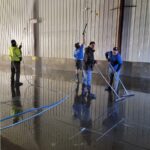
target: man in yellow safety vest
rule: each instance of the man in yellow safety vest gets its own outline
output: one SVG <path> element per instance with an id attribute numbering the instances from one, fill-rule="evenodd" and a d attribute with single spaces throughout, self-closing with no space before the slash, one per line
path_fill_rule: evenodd
<path id="1" fill-rule="evenodd" d="M 11 84 L 15 84 L 15 86 L 20 86 L 24 84 L 20 82 L 20 66 L 22 59 L 22 54 L 21 50 L 22 46 L 21 44 L 18 48 L 16 41 L 15 40 L 11 40 L 11 47 L 9 49 L 9 55 L 11 62 Z M 15 77 L 15 73 L 16 75 L 16 80 L 14 79 Z"/>

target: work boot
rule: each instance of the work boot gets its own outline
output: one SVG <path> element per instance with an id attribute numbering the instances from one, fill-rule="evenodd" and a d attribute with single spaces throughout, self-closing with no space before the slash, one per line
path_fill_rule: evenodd
<path id="1" fill-rule="evenodd" d="M 111 88 L 110 87 L 106 87 L 105 90 L 106 91 L 111 92 Z"/>
<path id="2" fill-rule="evenodd" d="M 24 84 L 20 82 L 16 82 L 15 85 L 16 86 L 22 86 Z"/>
<path id="3" fill-rule="evenodd" d="M 82 96 L 85 97 L 87 93 L 86 88 L 86 86 L 83 82 L 82 87 Z"/>
<path id="4" fill-rule="evenodd" d="M 88 98 L 91 99 L 96 99 L 96 95 L 92 93 L 91 92 L 91 86 L 89 85 L 87 86 L 88 94 Z"/>
<path id="5" fill-rule="evenodd" d="M 79 82 L 79 74 L 76 74 L 76 75 L 75 79 L 78 84 Z"/>
<path id="6" fill-rule="evenodd" d="M 88 99 L 96 99 L 96 95 L 92 93 L 88 93 Z"/>

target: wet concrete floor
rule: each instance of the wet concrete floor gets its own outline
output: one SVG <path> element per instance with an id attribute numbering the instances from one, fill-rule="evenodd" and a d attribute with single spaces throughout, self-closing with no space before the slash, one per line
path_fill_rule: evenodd
<path id="1" fill-rule="evenodd" d="M 5 118 L 8 120 L 3 120 L 1 123 L 1 142 L 2 150 L 81 150 L 137 150 L 146 150 L 150 149 L 150 92 L 149 90 L 150 86 L 149 82 L 142 81 L 134 79 L 129 79 L 124 77 L 124 81 L 130 90 L 129 92 L 135 94 L 135 96 L 127 98 L 125 100 L 117 102 L 114 101 L 114 95 L 105 91 L 105 84 L 101 77 L 94 77 L 92 88 L 92 92 L 96 94 L 96 101 L 88 98 L 82 98 L 81 93 L 81 85 L 74 82 L 72 73 L 57 71 L 59 72 L 52 72 L 53 75 L 49 78 L 45 77 L 31 76 L 21 76 L 21 81 L 25 84 L 18 88 L 10 85 L 10 74 L 5 72 L 0 72 L 0 82 L 1 87 L 0 94 L 1 114 L 1 118 Z M 123 94 L 123 90 L 121 89 L 119 94 Z M 8 119 L 6 117 L 8 116 L 12 116 L 12 118 Z M 23 114 L 18 116 L 17 113 Z"/>

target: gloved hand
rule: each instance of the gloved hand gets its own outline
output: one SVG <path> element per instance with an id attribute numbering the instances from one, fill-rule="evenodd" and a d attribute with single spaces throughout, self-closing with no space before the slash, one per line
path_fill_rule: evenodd
<path id="1" fill-rule="evenodd" d="M 22 44 L 20 44 L 19 49 L 23 48 L 22 47 Z"/>
<path id="2" fill-rule="evenodd" d="M 97 64 L 99 62 L 96 60 L 94 60 L 94 64 Z"/>
<path id="3" fill-rule="evenodd" d="M 107 58 L 108 62 L 110 62 L 110 60 L 111 59 Z"/>
<path id="4" fill-rule="evenodd" d="M 114 74 L 114 76 L 117 76 L 118 74 L 119 73 L 115 71 Z"/>
<path id="5" fill-rule="evenodd" d="M 22 57 L 20 57 L 20 61 L 22 61 Z"/>

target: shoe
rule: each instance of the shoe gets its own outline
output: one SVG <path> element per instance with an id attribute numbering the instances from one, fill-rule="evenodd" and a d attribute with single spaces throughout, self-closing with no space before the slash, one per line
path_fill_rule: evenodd
<path id="1" fill-rule="evenodd" d="M 16 81 L 11 80 L 11 86 L 14 86 L 15 82 Z"/>
<path id="2" fill-rule="evenodd" d="M 16 86 L 22 86 L 24 84 L 20 82 L 16 82 L 15 85 Z"/>
<path id="3" fill-rule="evenodd" d="M 79 83 L 79 74 L 76 74 L 75 79 L 76 82 Z"/>
<path id="4" fill-rule="evenodd" d="M 82 98 L 86 97 L 87 93 L 88 92 L 82 92 Z"/>
<path id="5" fill-rule="evenodd" d="M 96 95 L 92 93 L 89 93 L 87 98 L 92 99 L 96 99 Z"/>
<path id="6" fill-rule="evenodd" d="M 106 87 L 105 90 L 106 91 L 110 92 L 111 90 L 111 88 L 110 87 Z"/>
<path id="7" fill-rule="evenodd" d="M 79 83 L 79 80 L 77 79 L 74 81 L 77 83 Z"/>

